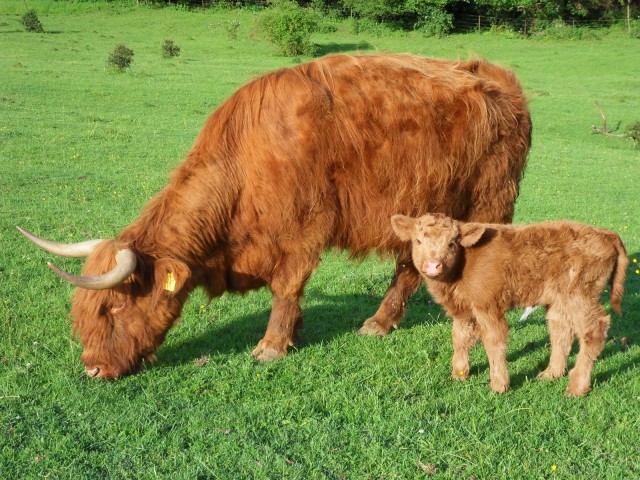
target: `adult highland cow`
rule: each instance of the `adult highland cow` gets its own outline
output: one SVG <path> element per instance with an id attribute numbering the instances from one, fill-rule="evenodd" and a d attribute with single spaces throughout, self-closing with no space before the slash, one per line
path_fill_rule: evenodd
<path id="1" fill-rule="evenodd" d="M 336 55 L 267 74 L 240 88 L 211 115 L 184 162 L 173 173 L 167 186 L 146 204 L 141 216 L 114 238 L 67 245 L 50 242 L 20 230 L 36 244 L 57 255 L 87 256 L 82 276 L 73 276 L 49 264 L 58 275 L 79 287 L 74 294 L 72 310 L 73 327 L 84 347 L 81 358 L 90 376 L 112 378 L 136 370 L 143 358 L 151 359 L 180 312 L 191 291 L 200 286 L 213 298 L 226 291 L 241 292 L 267 285 L 274 296 L 267 332 L 252 354 L 262 362 L 285 356 L 303 321 L 299 303 L 306 283 L 325 249 L 334 245 L 358 257 L 372 251 L 398 253 L 396 274 L 376 314 L 365 322 L 359 333 L 383 336 L 402 319 L 405 304 L 421 280 L 410 259 L 411 250 L 393 234 L 388 218 L 395 213 L 417 216 L 425 212 L 441 212 L 458 219 L 486 222 L 510 222 L 530 143 L 531 122 L 521 87 L 511 72 L 482 60 L 460 61 L 433 60 L 411 55 Z"/>

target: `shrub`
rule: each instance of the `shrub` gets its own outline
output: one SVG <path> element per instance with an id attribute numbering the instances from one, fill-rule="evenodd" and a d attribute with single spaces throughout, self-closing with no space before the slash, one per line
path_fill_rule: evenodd
<path id="1" fill-rule="evenodd" d="M 316 50 L 315 45 L 311 43 L 310 36 L 316 30 L 319 23 L 316 13 L 311 10 L 300 7 L 297 3 L 291 0 L 279 0 L 272 2 L 271 6 L 261 19 L 260 25 L 271 42 L 278 46 L 284 55 L 293 56 L 304 54 L 310 56 L 314 55 Z"/>
<path id="2" fill-rule="evenodd" d="M 427 36 L 435 36 L 439 38 L 448 34 L 453 28 L 453 15 L 447 12 L 443 8 L 436 6 L 430 6 L 425 8 L 420 20 L 416 25 L 416 29 L 420 30 Z"/>
<path id="3" fill-rule="evenodd" d="M 633 38 L 640 38 L 640 20 L 633 20 L 632 22 L 631 20 L 628 30 L 629 36 Z"/>
<path id="4" fill-rule="evenodd" d="M 228 21 L 224 24 L 224 27 L 227 32 L 228 35 L 231 40 L 237 40 L 238 34 L 239 29 L 241 25 L 239 21 L 240 20 L 235 19 L 234 20 Z"/>
<path id="5" fill-rule="evenodd" d="M 634 143 L 634 147 L 637 148 L 640 144 L 640 121 L 636 121 L 636 122 L 632 124 L 627 126 L 625 132 L 625 136 L 631 138 Z"/>
<path id="6" fill-rule="evenodd" d="M 118 44 L 110 54 L 108 59 L 107 66 L 115 68 L 120 71 L 122 71 L 130 67 L 134 54 L 135 53 L 124 44 Z"/>
<path id="7" fill-rule="evenodd" d="M 392 28 L 387 24 L 378 22 L 368 18 L 353 18 L 351 22 L 351 32 L 357 35 L 364 34 L 374 35 L 372 36 L 380 37 L 388 35 L 394 35 Z"/>
<path id="8" fill-rule="evenodd" d="M 22 23 L 26 31 L 31 32 L 39 33 L 43 33 L 44 29 L 37 15 L 36 11 L 32 9 L 26 12 L 21 19 L 21 23 Z"/>
<path id="9" fill-rule="evenodd" d="M 162 48 L 162 54 L 164 58 L 176 57 L 180 55 L 180 48 L 173 40 L 169 39 L 165 39 Z"/>
<path id="10" fill-rule="evenodd" d="M 537 34 L 538 37 L 549 38 L 561 40 L 596 40 L 601 38 L 601 35 L 599 31 L 593 28 L 577 26 L 560 22 L 554 22 Z"/>

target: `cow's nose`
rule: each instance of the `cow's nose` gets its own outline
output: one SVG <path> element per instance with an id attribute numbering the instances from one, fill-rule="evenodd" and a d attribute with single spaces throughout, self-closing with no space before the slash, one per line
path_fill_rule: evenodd
<path id="1" fill-rule="evenodd" d="M 97 367 L 92 369 L 87 368 L 86 370 L 86 374 L 91 377 L 93 378 L 97 376 L 100 372 L 100 368 Z"/>

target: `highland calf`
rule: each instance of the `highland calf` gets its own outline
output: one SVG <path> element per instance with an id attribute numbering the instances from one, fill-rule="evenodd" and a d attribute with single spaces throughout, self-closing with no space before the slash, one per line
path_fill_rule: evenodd
<path id="1" fill-rule="evenodd" d="M 391 219 L 393 229 L 401 240 L 412 242 L 412 261 L 425 279 L 429 292 L 453 320 L 453 344 L 452 377 L 461 381 L 469 376 L 469 351 L 478 339 L 482 340 L 489 362 L 491 390 L 504 393 L 510 385 L 505 354 L 508 329 L 505 314 L 509 308 L 536 304 L 545 306 L 551 345 L 551 356 L 548 368 L 538 375 L 540 379 L 555 379 L 564 375 L 574 336 L 578 337 L 580 346 L 575 365 L 569 374 L 569 383 L 565 392 L 566 396 L 582 396 L 590 390 L 590 379 L 594 361 L 603 349 L 610 319 L 598 299 L 607 282 L 611 278 L 611 306 L 619 315 L 628 260 L 622 240 L 616 233 L 572 222 L 560 221 L 526 225 L 503 225 L 459 222 L 441 214 L 427 214 L 418 219 L 396 214 Z"/>

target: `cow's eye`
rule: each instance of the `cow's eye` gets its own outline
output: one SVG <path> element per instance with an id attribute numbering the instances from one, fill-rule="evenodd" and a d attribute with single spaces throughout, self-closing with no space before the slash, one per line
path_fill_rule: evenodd
<path id="1" fill-rule="evenodd" d="M 423 243 L 418 239 L 416 239 L 415 242 L 417 245 L 421 245 Z"/>
<path id="2" fill-rule="evenodd" d="M 116 314 L 122 312 L 126 307 L 126 302 L 117 302 L 112 305 L 110 311 L 112 314 Z"/>
<path id="3" fill-rule="evenodd" d="M 455 247 L 455 242 L 453 241 L 452 240 L 449 244 L 449 249 L 454 249 Z"/>

